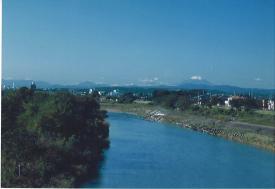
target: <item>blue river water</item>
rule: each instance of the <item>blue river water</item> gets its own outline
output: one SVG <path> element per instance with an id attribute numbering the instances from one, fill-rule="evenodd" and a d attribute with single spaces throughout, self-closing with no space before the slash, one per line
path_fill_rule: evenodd
<path id="1" fill-rule="evenodd" d="M 252 147 L 194 131 L 156 122 L 147 121 L 132 115 L 120 113 L 109 113 L 108 121 L 110 124 L 110 138 L 111 144 L 109 149 L 104 153 L 105 159 L 101 166 L 99 176 L 95 179 L 86 183 L 81 187 L 102 187 L 106 188 L 115 187 L 160 187 L 228 187 L 275 187 L 275 153 L 262 150 Z"/>

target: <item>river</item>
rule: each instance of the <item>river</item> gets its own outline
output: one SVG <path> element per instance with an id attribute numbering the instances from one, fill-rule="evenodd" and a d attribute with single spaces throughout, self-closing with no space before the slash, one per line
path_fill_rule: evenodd
<path id="1" fill-rule="evenodd" d="M 166 124 L 148 121 L 142 119 L 132 115 L 120 113 L 109 113 L 108 121 L 110 124 L 110 138 L 111 144 L 109 149 L 104 153 L 105 159 L 102 163 L 99 175 L 95 180 L 86 183 L 81 187 L 102 187 L 106 188 L 117 187 L 201 187 L 275 187 L 275 153 L 270 152 L 205 134 L 182 128 Z"/>

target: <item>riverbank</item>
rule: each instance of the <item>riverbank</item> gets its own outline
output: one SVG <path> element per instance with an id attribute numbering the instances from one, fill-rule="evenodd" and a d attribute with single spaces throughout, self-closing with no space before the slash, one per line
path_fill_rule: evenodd
<path id="1" fill-rule="evenodd" d="M 122 112 L 131 114 L 139 116 L 147 120 L 157 121 L 165 123 L 171 123 L 183 128 L 187 128 L 196 131 L 201 132 L 231 140 L 246 144 L 252 145 L 257 147 L 263 149 L 275 152 L 275 144 L 274 140 L 275 132 L 275 127 L 262 125 L 229 120 L 222 120 L 210 118 L 206 116 L 196 115 L 186 111 L 178 111 L 166 109 L 162 107 L 148 104 L 138 104 L 134 103 L 130 104 L 108 103 L 101 103 L 101 108 L 108 111 L 113 112 Z"/>

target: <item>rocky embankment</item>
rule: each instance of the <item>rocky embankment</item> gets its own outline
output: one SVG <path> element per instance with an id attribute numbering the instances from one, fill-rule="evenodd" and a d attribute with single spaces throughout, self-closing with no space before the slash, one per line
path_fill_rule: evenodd
<path id="1" fill-rule="evenodd" d="M 143 115 L 139 115 L 145 119 L 153 121 L 171 123 L 175 124 L 180 127 L 185 128 L 215 136 L 221 137 L 232 140 L 237 141 L 241 143 L 250 144 L 262 148 L 273 151 L 275 151 L 274 136 L 275 138 L 275 128 L 258 125 L 253 124 L 236 122 L 230 121 L 223 121 L 200 117 L 184 118 L 177 117 L 177 119 L 171 120 L 171 115 L 168 113 L 164 113 L 158 110 L 152 110 L 146 111 Z"/>
<path id="2" fill-rule="evenodd" d="M 204 120 L 195 120 L 197 121 L 191 120 L 182 120 L 178 122 L 173 123 L 181 127 L 190 129 L 204 133 L 205 133 L 216 136 L 222 136 L 224 135 L 234 137 L 243 137 L 245 133 L 238 131 L 233 131 L 229 132 L 227 131 L 223 128 L 226 124 L 223 122 L 217 120 L 212 120 L 208 119 Z M 152 110 L 154 111 L 147 111 L 145 115 L 143 117 L 148 120 L 160 122 L 167 122 L 172 123 L 169 121 L 169 115 L 157 110 Z"/>
<path id="3" fill-rule="evenodd" d="M 113 104 L 104 104 L 103 108 L 108 111 L 117 112 L 121 112 L 133 114 L 141 117 L 148 120 L 167 123 L 171 123 L 183 128 L 191 129 L 195 131 L 200 132 L 211 135 L 216 136 L 246 144 L 252 145 L 260 148 L 275 152 L 275 127 L 269 126 L 258 125 L 233 121 L 223 121 L 198 115 L 180 113 L 175 111 L 167 110 L 159 107 L 149 106 L 140 106 Z"/>
<path id="4" fill-rule="evenodd" d="M 143 117 L 148 120 L 150 120 L 160 122 L 164 121 L 164 117 L 167 115 L 163 113 L 162 112 L 157 110 L 152 110 L 154 111 L 146 111 L 145 115 Z"/>

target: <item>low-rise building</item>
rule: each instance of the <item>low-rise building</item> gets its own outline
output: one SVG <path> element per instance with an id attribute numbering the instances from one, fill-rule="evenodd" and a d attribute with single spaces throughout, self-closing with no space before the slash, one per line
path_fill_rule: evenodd
<path id="1" fill-rule="evenodd" d="M 274 112 L 274 101 L 273 100 L 269 100 L 267 104 L 268 106 L 268 110 L 273 110 Z"/>
<path id="2" fill-rule="evenodd" d="M 231 107 L 230 101 L 232 101 L 232 97 L 228 97 L 227 101 L 226 99 L 224 103 L 226 107 Z"/>
<path id="3" fill-rule="evenodd" d="M 93 89 L 89 89 L 89 92 L 87 93 L 92 94 L 93 93 Z"/>
<path id="4" fill-rule="evenodd" d="M 243 99 L 245 98 L 241 96 L 231 96 L 229 97 L 228 98 L 228 99 L 224 101 L 225 106 L 230 108 L 231 106 L 231 104 L 232 100 L 236 100 Z"/>

